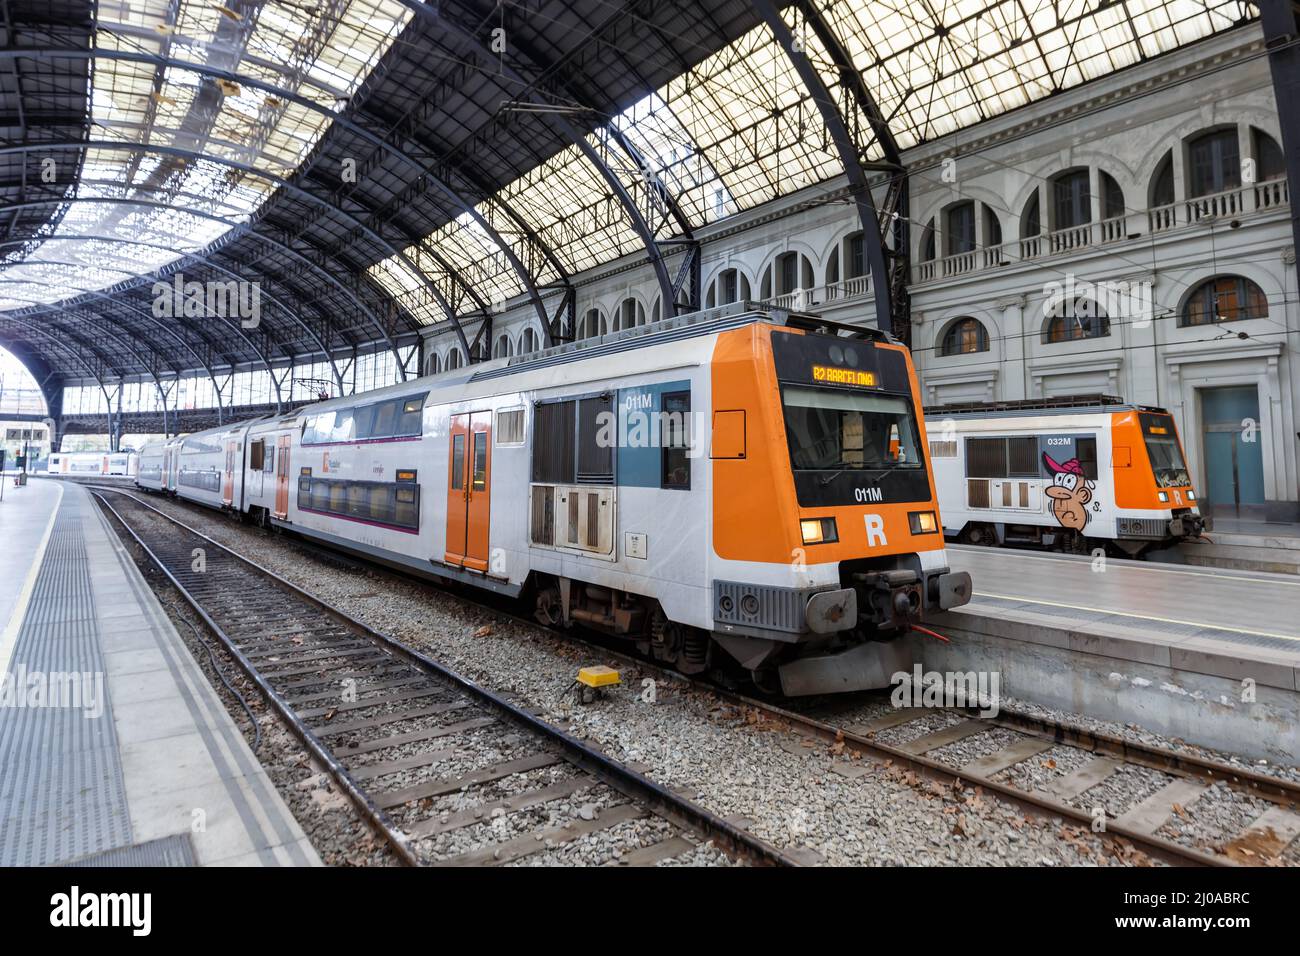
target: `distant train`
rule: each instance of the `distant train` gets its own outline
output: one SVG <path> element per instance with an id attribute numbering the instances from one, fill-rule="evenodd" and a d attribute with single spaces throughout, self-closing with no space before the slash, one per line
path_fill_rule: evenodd
<path id="1" fill-rule="evenodd" d="M 746 671 L 760 686 L 793 695 L 883 687 L 912 660 L 899 636 L 932 609 L 955 607 L 971 599 L 970 575 L 947 568 L 915 376 L 907 350 L 882 333 L 834 327 L 813 317 L 749 311 L 733 306 L 461 369 L 265 418 L 148 445 L 142 452 L 137 485 L 233 512 L 407 570 L 527 599 L 539 621 L 583 625 L 633 640 L 642 651 L 690 673 L 715 668 Z"/>
<path id="2" fill-rule="evenodd" d="M 1024 544 L 1077 552 L 1108 545 L 1130 556 L 1199 536 L 1210 527 L 1210 519 L 1201 515 L 1172 416 L 1165 409 L 1127 404 L 1109 395 L 1077 397 L 980 405 L 929 406 L 925 411 L 930 424 L 930 452 L 936 478 L 945 535 L 971 543 Z"/>
<path id="3" fill-rule="evenodd" d="M 46 466 L 46 474 L 54 474 L 88 476 L 116 476 L 131 477 L 136 475 L 140 456 L 134 453 L 85 452 L 67 453 L 54 452 L 49 455 Z"/>

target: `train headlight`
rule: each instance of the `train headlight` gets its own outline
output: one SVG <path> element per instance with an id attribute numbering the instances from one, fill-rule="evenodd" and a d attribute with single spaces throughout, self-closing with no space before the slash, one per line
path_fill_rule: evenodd
<path id="1" fill-rule="evenodd" d="M 834 518 L 817 518 L 813 519 L 804 519 L 800 522 L 802 541 L 806 545 L 836 542 L 838 539 L 836 523 Z"/>
<path id="2" fill-rule="evenodd" d="M 1196 497 L 1194 493 L 1191 489 L 1188 489 L 1186 493 L 1187 500 L 1190 502 L 1196 502 Z"/>
<path id="3" fill-rule="evenodd" d="M 936 532 L 938 527 L 935 512 L 931 511 L 909 512 L 909 523 L 912 534 L 926 534 Z"/>
<path id="4" fill-rule="evenodd" d="M 1169 500 L 1169 496 L 1167 492 L 1163 491 L 1158 491 L 1158 499 L 1160 502 L 1167 503 Z"/>

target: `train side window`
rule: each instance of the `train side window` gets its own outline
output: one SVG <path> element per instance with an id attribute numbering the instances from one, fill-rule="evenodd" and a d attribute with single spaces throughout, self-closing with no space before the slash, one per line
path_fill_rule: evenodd
<path id="1" fill-rule="evenodd" d="M 336 412 L 329 440 L 333 442 L 348 442 L 354 440 L 355 435 L 352 409 L 342 409 Z"/>
<path id="2" fill-rule="evenodd" d="M 1095 481 L 1098 477 L 1097 444 L 1095 436 L 1076 438 L 1076 453 L 1086 478 Z"/>
<path id="3" fill-rule="evenodd" d="M 376 405 L 367 405 L 354 410 L 353 416 L 354 420 L 354 433 L 357 440 L 367 439 L 373 437 L 373 430 L 375 417 Z"/>
<path id="4" fill-rule="evenodd" d="M 578 406 L 578 444 L 577 479 L 581 481 L 600 483 L 612 483 L 614 475 L 614 453 L 613 442 L 600 440 L 604 425 L 611 421 L 613 405 L 613 395 L 606 394 L 579 400 Z"/>
<path id="5" fill-rule="evenodd" d="M 265 443 L 263 439 L 259 439 L 250 443 L 249 460 L 249 466 L 250 470 L 257 471 L 263 470 L 265 462 Z"/>
<path id="6" fill-rule="evenodd" d="M 486 489 L 488 433 L 484 431 L 475 431 L 473 437 L 473 463 L 472 490 L 481 491 Z"/>
<path id="7" fill-rule="evenodd" d="M 1007 440 L 1003 438 L 966 438 L 967 476 L 971 478 L 1006 478 L 1007 452 Z"/>
<path id="8" fill-rule="evenodd" d="M 575 479 L 575 450 L 576 400 L 553 402 L 536 403 L 534 417 L 534 439 L 532 445 L 531 482 L 546 484 L 573 484 Z"/>
<path id="9" fill-rule="evenodd" d="M 263 443 L 264 447 L 264 464 L 263 469 L 264 473 L 269 474 L 273 473 L 275 469 L 275 453 L 276 449 L 274 445 L 268 446 Z"/>
<path id="10" fill-rule="evenodd" d="M 662 413 L 660 417 L 660 439 L 662 464 L 661 486 L 666 489 L 689 489 L 691 484 L 690 433 L 691 405 L 689 390 L 680 392 L 666 393 L 662 396 Z"/>
<path id="11" fill-rule="evenodd" d="M 422 430 L 423 396 L 407 398 L 402 401 L 401 416 L 395 434 L 402 436 L 420 435 Z"/>
<path id="12" fill-rule="evenodd" d="M 400 400 L 391 400 L 376 405 L 373 433 L 373 437 L 380 438 L 393 436 L 397 427 L 400 410 Z"/>
<path id="13" fill-rule="evenodd" d="M 505 445 L 522 444 L 524 440 L 524 408 L 499 410 L 496 415 L 496 444 L 500 446 Z"/>
<path id="14" fill-rule="evenodd" d="M 1038 438 L 1032 437 L 1016 437 L 1008 439 L 1008 477 L 1039 477 L 1040 471 L 1038 456 Z"/>
<path id="15" fill-rule="evenodd" d="M 457 434 L 453 438 L 452 459 L 451 490 L 464 490 L 465 438 L 465 434 Z"/>

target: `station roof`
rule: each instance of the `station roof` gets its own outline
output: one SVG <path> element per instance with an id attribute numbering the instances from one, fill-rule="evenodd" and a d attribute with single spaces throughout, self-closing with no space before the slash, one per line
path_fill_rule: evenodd
<path id="1" fill-rule="evenodd" d="M 0 118 L 8 145 L 0 149 L 0 341 L 62 380 L 102 381 L 285 360 L 413 341 L 423 327 L 455 320 L 469 331 L 519 294 L 552 315 L 564 286 L 580 271 L 682 242 L 701 228 L 837 176 L 843 170 L 811 94 L 755 5 L 743 0 L 554 0 L 494 5 L 482 0 L 325 0 L 266 3 L 261 0 L 6 0 L 0 67 Z M 876 117 L 854 106 L 861 161 L 872 168 L 904 150 L 1253 19 L 1255 8 L 1235 0 L 973 0 L 920 4 L 910 0 L 779 3 L 780 15 L 829 88 L 840 90 L 844 56 L 875 102 Z M 256 282 L 261 293 L 259 321 L 159 315 L 159 280 L 172 286 L 179 282 Z"/>

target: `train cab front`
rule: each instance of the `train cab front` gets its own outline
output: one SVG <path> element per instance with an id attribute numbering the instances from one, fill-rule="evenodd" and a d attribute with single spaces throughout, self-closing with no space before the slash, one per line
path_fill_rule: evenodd
<path id="1" fill-rule="evenodd" d="M 765 667 L 788 696 L 888 687 L 893 673 L 911 668 L 910 644 L 899 639 L 932 612 L 964 605 L 971 597 L 970 575 L 948 569 L 914 371 L 905 348 L 887 340 L 855 339 L 760 326 L 753 370 L 757 380 L 751 396 L 715 367 L 714 408 L 749 399 L 757 438 L 743 460 L 714 460 L 715 552 L 724 559 L 748 555 L 748 580 L 715 581 L 715 635 L 719 643 L 756 673 Z"/>
<path id="2" fill-rule="evenodd" d="M 1117 512 L 1116 541 L 1122 549 L 1132 554 L 1138 554 L 1153 547 L 1165 547 L 1200 537 L 1212 527 L 1211 519 L 1201 513 L 1172 416 L 1164 410 L 1150 409 L 1117 413 L 1112 430 Z"/>

